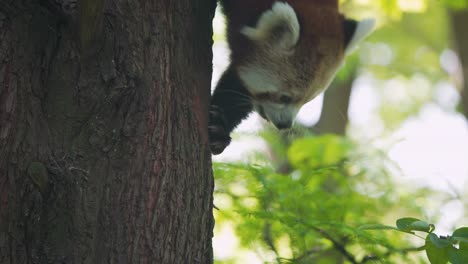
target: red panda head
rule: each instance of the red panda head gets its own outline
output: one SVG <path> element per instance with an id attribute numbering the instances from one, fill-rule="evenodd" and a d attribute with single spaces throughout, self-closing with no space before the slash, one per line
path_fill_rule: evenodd
<path id="1" fill-rule="evenodd" d="M 358 23 L 345 19 L 338 11 L 337 1 L 329 1 L 290 0 L 286 1 L 272 1 L 270 8 L 256 15 L 255 23 L 249 22 L 253 19 L 237 14 L 239 18 L 231 18 L 233 26 L 230 30 L 230 41 L 232 52 L 232 62 L 239 77 L 252 97 L 254 107 L 259 114 L 273 123 L 279 128 L 289 128 L 301 106 L 326 89 L 337 71 L 344 61 L 345 54 L 370 33 L 374 25 L 374 20 L 365 20 Z M 235 10 L 230 10 L 229 16 L 236 16 Z M 264 6 L 267 1 L 260 1 Z"/>

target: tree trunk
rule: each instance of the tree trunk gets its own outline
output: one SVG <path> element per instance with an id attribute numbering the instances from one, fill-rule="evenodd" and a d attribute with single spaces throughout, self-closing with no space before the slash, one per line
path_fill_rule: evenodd
<path id="1" fill-rule="evenodd" d="M 213 181 L 207 131 L 207 114 L 210 92 L 211 64 L 211 22 L 216 1 L 166 0 L 145 1 L 127 0 L 80 0 L 77 8 L 72 0 L 1 0 L 0 10 L 0 263 L 212 263 L 211 237 L 213 224 L 212 207 Z"/>
<path id="2" fill-rule="evenodd" d="M 341 81 L 335 80 L 328 90 L 324 94 L 322 112 L 319 120 L 316 125 L 312 127 L 312 131 L 319 134 L 331 133 L 344 136 L 346 133 L 346 128 L 348 124 L 349 117 L 348 116 L 348 111 L 352 89 L 352 85 L 356 75 L 356 69 L 353 69 L 349 77 Z"/>
<path id="3" fill-rule="evenodd" d="M 462 66 L 463 78 L 464 80 L 461 94 L 462 98 L 462 107 L 464 116 L 468 121 L 468 35 L 466 30 L 468 23 L 468 11 L 467 9 L 459 11 L 452 11 L 451 13 L 453 33 L 456 47 L 459 54 Z"/>

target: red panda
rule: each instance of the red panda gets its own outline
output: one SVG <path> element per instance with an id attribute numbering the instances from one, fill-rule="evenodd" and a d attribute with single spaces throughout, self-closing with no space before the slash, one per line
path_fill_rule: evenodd
<path id="1" fill-rule="evenodd" d="M 222 8 L 227 20 L 227 38 L 231 53 L 231 63 L 220 79 L 211 98 L 209 130 L 211 152 L 216 155 L 221 153 L 229 144 L 231 140 L 230 133 L 250 112 L 255 110 L 265 119 L 271 122 L 279 129 L 289 128 L 302 105 L 311 100 L 326 89 L 337 71 L 343 63 L 345 55 L 355 47 L 357 43 L 369 34 L 373 29 L 374 21 L 370 19 L 359 22 L 347 19 L 339 13 L 337 0 L 220 0 Z"/>

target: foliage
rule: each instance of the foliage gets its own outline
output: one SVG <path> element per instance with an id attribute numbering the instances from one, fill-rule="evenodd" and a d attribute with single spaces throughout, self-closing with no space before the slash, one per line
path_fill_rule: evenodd
<path id="1" fill-rule="evenodd" d="M 392 176 L 399 173 L 398 169 L 383 152 L 364 145 L 368 137 L 354 136 L 360 143 L 332 135 L 314 136 L 302 130 L 302 138 L 295 140 L 296 136 L 286 138 L 277 133 L 262 132 L 262 137 L 267 141 L 270 151 L 268 157 L 256 156 L 255 165 L 215 163 L 216 186 L 215 203 L 220 210 L 215 212 L 218 227 L 228 223 L 234 227 L 243 248 L 255 251 L 267 263 L 400 263 L 468 263 L 467 227 L 458 228 L 446 237 L 436 232 L 433 223 L 437 223 L 437 217 L 427 215 L 427 210 L 439 207 L 447 202 L 445 195 L 428 190 L 395 183 Z M 382 125 L 382 135 L 398 128 L 427 104 L 442 104 L 437 98 L 441 93 L 441 84 L 450 83 L 455 84 L 456 75 L 443 63 L 445 55 L 456 54 L 452 51 L 450 10 L 468 8 L 468 0 L 379 0 L 371 1 L 341 0 L 341 9 L 346 15 L 354 18 L 377 17 L 378 29 L 361 46 L 358 52 L 347 58 L 345 66 L 337 75 L 337 81 L 346 82 L 355 75 L 372 81 L 372 99 L 376 101 L 376 107 L 372 113 L 380 123 L 367 122 L 359 129 L 366 131 Z M 223 259 L 222 263 L 239 263 L 239 259 L 234 256 L 231 260 Z M 455 110 L 448 106 L 440 105 L 445 109 Z M 394 223 L 397 218 L 396 226 L 381 223 Z"/>
<path id="2" fill-rule="evenodd" d="M 468 7 L 468 0 L 441 0 L 442 3 L 446 6 L 453 9 L 464 9 Z"/>
<path id="3" fill-rule="evenodd" d="M 429 261 L 433 264 L 444 264 L 448 262 L 458 264 L 468 263 L 468 227 L 457 228 L 450 236 L 439 236 L 434 233 L 435 226 L 424 221 L 414 218 L 402 218 L 397 220 L 396 227 L 381 225 L 367 225 L 359 227 L 365 230 L 386 230 L 384 229 L 394 230 L 411 234 L 416 236 L 415 231 L 427 233 L 425 240 L 425 245 L 420 248 L 425 250 Z"/>
<path id="4" fill-rule="evenodd" d="M 215 164 L 216 185 L 215 194 L 215 203 L 220 210 L 216 212 L 218 226 L 228 222 L 233 224 L 244 248 L 262 248 L 260 251 L 273 253 L 270 258 L 264 256 L 264 260 L 274 261 L 278 263 L 340 263 L 343 259 L 350 263 L 364 263 L 372 261 L 383 263 L 399 263 L 411 261 L 421 261 L 421 254 L 411 254 L 425 249 L 414 246 L 410 239 L 404 238 L 401 234 L 416 231 L 428 232 L 432 239 L 426 245 L 429 258 L 434 263 L 440 252 L 449 253 L 456 257 L 465 256 L 464 245 L 458 249 L 447 246 L 441 249 L 439 244 L 434 244 L 435 248 L 430 248 L 436 240 L 432 225 L 414 218 L 406 218 L 398 220 L 396 228 L 383 225 L 368 225 L 368 223 L 384 222 L 401 215 L 410 215 L 421 216 L 429 192 L 396 185 L 390 179 L 387 168 L 383 164 L 390 163 L 383 155 L 368 149 L 364 149 L 347 139 L 333 135 L 300 138 L 294 141 L 287 151 L 287 156 L 291 167 L 287 173 L 278 173 L 276 168 L 264 160 L 258 160 L 262 165 L 227 164 L 221 163 Z M 450 238 L 451 242 L 465 243 L 465 229 L 459 229 Z M 376 229 L 394 229 L 402 232 L 375 232 Z"/>
<path id="5" fill-rule="evenodd" d="M 424 105 L 433 100 L 434 95 L 437 91 L 437 83 L 450 81 L 449 75 L 443 68 L 440 62 L 441 54 L 449 48 L 449 19 L 445 10 L 442 6 L 434 1 L 419 1 L 425 2 L 423 11 L 417 12 L 404 12 L 394 4 L 387 3 L 381 18 L 381 25 L 360 48 L 360 70 L 371 74 L 374 81 L 374 91 L 382 103 L 378 106 L 376 113 L 385 126 L 387 132 L 396 129 L 408 118 L 417 114 Z M 392 15 L 397 12 L 398 16 Z"/>
<path id="6" fill-rule="evenodd" d="M 366 73 L 366 78 L 371 77 L 374 96 L 379 103 L 373 117 L 379 120 L 378 126 L 382 125 L 381 135 L 398 129 L 405 120 L 418 114 L 421 109 L 429 103 L 441 104 L 438 98 L 441 93 L 447 94 L 451 91 L 441 91 L 441 84 L 447 83 L 458 84 L 459 77 L 454 69 L 457 62 L 447 60 L 456 45 L 452 43 L 451 30 L 452 22 L 449 9 L 462 9 L 468 7 L 468 0 L 416 0 L 412 1 L 394 0 L 359 1 L 347 0 L 342 2 L 342 11 L 348 15 L 357 19 L 365 17 L 375 17 L 379 23 L 377 29 L 360 47 L 359 52 L 355 54 L 359 59 L 360 63 L 353 63 L 361 73 Z M 442 105 L 442 108 L 455 110 L 456 105 Z"/>

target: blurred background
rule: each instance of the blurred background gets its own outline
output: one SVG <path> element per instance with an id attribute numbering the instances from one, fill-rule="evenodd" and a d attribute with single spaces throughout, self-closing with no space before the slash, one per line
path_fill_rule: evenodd
<path id="1" fill-rule="evenodd" d="M 394 225 L 397 218 L 414 217 L 435 224 L 437 234 L 449 234 L 457 227 L 468 225 L 468 0 L 340 0 L 341 13 L 356 20 L 372 17 L 377 19 L 377 30 L 360 45 L 358 50 L 346 59 L 346 63 L 326 92 L 302 108 L 291 131 L 279 132 L 254 113 L 235 130 L 233 143 L 219 156 L 214 156 L 216 221 L 214 244 L 215 260 L 219 263 L 427 263 L 427 258 L 417 248 L 424 244 L 424 239 L 385 231 L 363 231 L 359 226 L 370 224 Z M 214 20 L 214 59 L 213 88 L 229 61 L 229 50 L 224 36 L 225 22 L 219 9 Z"/>

